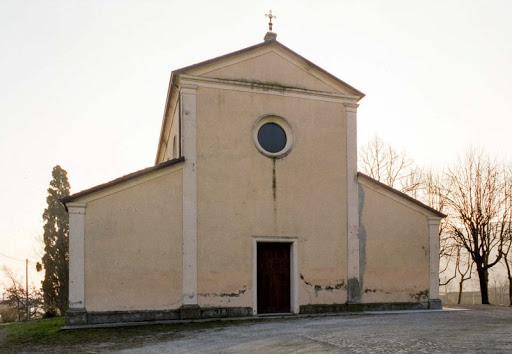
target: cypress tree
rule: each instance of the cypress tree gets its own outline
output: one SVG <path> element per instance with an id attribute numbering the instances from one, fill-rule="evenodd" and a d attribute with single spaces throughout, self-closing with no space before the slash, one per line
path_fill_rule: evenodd
<path id="1" fill-rule="evenodd" d="M 67 176 L 67 172 L 58 165 L 52 169 L 52 179 L 48 188 L 47 207 L 44 211 L 43 215 L 44 225 L 44 232 L 43 236 L 45 248 L 45 252 L 42 258 L 42 266 L 38 263 L 37 268 L 39 272 L 43 265 L 45 272 L 45 276 L 42 282 L 42 289 L 44 296 L 44 303 L 48 314 L 55 313 L 57 308 L 63 316 L 68 308 L 69 278 L 69 218 L 64 206 L 59 200 L 69 195 L 70 187 Z"/>

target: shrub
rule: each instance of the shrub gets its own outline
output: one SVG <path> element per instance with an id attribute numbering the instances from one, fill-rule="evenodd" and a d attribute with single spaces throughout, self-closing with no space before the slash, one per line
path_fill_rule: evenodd
<path id="1" fill-rule="evenodd" d="M 17 321 L 18 318 L 17 309 L 12 307 L 1 307 L 0 310 L 0 322 L 8 323 Z"/>

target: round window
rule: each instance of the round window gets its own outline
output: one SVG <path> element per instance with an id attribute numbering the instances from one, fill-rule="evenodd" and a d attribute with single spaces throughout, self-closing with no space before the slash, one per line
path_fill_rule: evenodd
<path id="1" fill-rule="evenodd" d="M 294 141 L 292 128 L 288 121 L 281 117 L 272 115 L 267 115 L 259 118 L 255 123 L 253 127 L 253 140 L 256 147 L 264 156 L 275 158 L 280 158 L 286 156 L 290 151 L 293 145 Z"/>
<path id="2" fill-rule="evenodd" d="M 278 124 L 272 123 L 266 123 L 259 128 L 258 135 L 258 141 L 261 147 L 265 150 L 271 153 L 277 153 L 284 149 L 286 145 L 287 139 L 285 131 Z"/>

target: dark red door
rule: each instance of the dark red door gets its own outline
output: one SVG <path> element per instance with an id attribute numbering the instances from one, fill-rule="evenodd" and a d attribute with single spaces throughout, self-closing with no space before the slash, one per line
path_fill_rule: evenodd
<path id="1" fill-rule="evenodd" d="M 286 243 L 257 243 L 257 289 L 258 313 L 287 313 L 291 311 L 290 304 L 290 244 Z"/>

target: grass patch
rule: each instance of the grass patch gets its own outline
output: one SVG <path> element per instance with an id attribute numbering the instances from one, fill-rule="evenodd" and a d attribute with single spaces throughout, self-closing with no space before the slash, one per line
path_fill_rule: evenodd
<path id="1" fill-rule="evenodd" d="M 64 318 L 49 319 L 0 325 L 0 352 L 5 353 L 36 352 L 55 352 L 64 353 L 89 351 L 90 352 L 98 352 L 140 347 L 146 345 L 182 338 L 189 334 L 214 329 L 220 329 L 230 326 L 255 322 L 250 320 L 238 321 L 222 321 L 166 324 L 162 325 L 149 325 L 125 327 L 65 330 L 60 330 L 64 325 Z"/>
<path id="2" fill-rule="evenodd" d="M 0 352 L 57 352 L 96 351 L 107 351 L 116 349 L 131 348 L 162 341 L 180 338 L 184 336 L 183 332 L 193 330 L 203 330 L 215 327 L 221 328 L 225 326 L 225 322 L 192 323 L 180 324 L 150 325 L 126 327 L 87 329 L 67 330 L 60 330 L 64 325 L 64 318 L 55 318 L 57 319 L 38 320 L 27 322 L 0 325 Z"/>
<path id="3" fill-rule="evenodd" d="M 0 327 L 6 339 L 12 341 L 23 343 L 27 340 L 36 340 L 40 338 L 50 338 L 61 329 L 64 324 L 64 318 L 55 318 L 57 319 L 39 320 L 24 322 L 12 323 Z"/>

